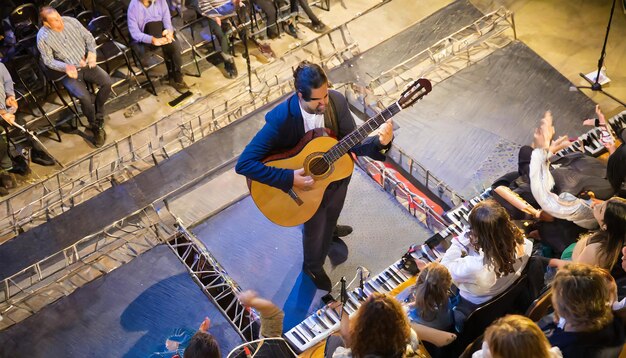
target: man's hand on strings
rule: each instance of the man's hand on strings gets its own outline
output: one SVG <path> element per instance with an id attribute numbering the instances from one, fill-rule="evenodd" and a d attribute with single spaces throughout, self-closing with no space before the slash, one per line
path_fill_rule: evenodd
<path id="1" fill-rule="evenodd" d="M 301 190 L 306 190 L 304 191 L 311 189 L 314 183 L 314 181 L 312 177 L 306 175 L 306 174 L 303 168 L 295 170 L 294 169 L 293 186 L 293 187 L 297 188 Z"/>

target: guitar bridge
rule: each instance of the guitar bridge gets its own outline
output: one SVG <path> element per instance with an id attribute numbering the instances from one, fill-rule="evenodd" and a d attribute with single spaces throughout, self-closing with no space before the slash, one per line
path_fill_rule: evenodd
<path id="1" fill-rule="evenodd" d="M 289 196 L 295 201 L 298 206 L 300 206 L 304 204 L 302 200 L 298 195 L 293 189 L 290 189 L 288 192 Z"/>

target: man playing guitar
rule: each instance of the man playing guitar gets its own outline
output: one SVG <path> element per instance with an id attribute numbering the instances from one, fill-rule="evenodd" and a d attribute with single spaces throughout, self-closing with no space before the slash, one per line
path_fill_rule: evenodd
<path id="1" fill-rule="evenodd" d="M 341 93 L 329 89 L 328 79 L 320 66 L 304 61 L 294 70 L 294 84 L 296 92 L 266 115 L 266 123 L 247 146 L 241 155 L 236 166 L 236 172 L 250 179 L 288 192 L 294 189 L 311 190 L 315 183 L 314 178 L 306 174 L 304 168 L 294 170 L 277 168 L 264 164 L 264 160 L 268 155 L 288 150 L 296 146 L 308 131 L 321 128 L 340 139 L 352 132 L 356 127 L 355 122 L 349 110 L 347 101 Z M 348 185 L 351 177 L 349 177 L 331 183 L 325 190 L 321 204 L 315 213 L 303 226 L 303 270 L 313 281 L 318 289 L 331 291 L 332 284 L 323 267 L 345 199 Z M 379 129 L 378 135 L 368 137 L 349 151 L 357 155 L 366 155 L 376 160 L 384 160 L 386 150 L 390 147 L 393 136 L 391 120 L 387 120 Z"/>

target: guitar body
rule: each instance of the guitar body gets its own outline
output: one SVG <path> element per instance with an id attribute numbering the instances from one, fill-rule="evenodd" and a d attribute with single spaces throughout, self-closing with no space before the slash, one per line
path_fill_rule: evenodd
<path id="1" fill-rule="evenodd" d="M 298 203 L 291 195 L 277 188 L 254 181 L 250 181 L 250 192 L 253 200 L 261 212 L 271 221 L 278 225 L 285 226 L 294 226 L 302 224 L 310 219 L 318 210 L 326 189 L 330 183 L 346 178 L 352 174 L 354 166 L 352 159 L 349 154 L 343 155 L 328 167 L 320 158 L 331 148 L 338 143 L 336 139 L 326 136 L 320 136 L 312 139 L 306 143 L 302 143 L 291 151 L 297 153 L 289 157 L 265 162 L 267 166 L 293 170 L 304 168 L 306 174 L 312 177 L 315 182 L 310 190 L 304 191 L 296 188 L 292 189 L 303 203 Z"/>
<path id="2" fill-rule="evenodd" d="M 362 141 L 373 131 L 402 109 L 410 106 L 430 92 L 432 88 L 430 81 L 421 78 L 406 87 L 396 102 L 338 141 L 332 137 L 324 135 L 326 129 L 320 128 L 308 131 L 296 146 L 288 151 L 266 158 L 264 164 L 271 167 L 295 170 L 304 168 L 305 174 L 313 178 L 314 182 L 313 186 L 307 190 L 293 188 L 287 193 L 277 188 L 248 179 L 251 197 L 259 209 L 270 221 L 282 226 L 294 226 L 302 224 L 309 220 L 317 211 L 321 203 L 326 189 L 330 183 L 346 178 L 353 172 L 354 164 L 349 154 L 349 150 Z"/>

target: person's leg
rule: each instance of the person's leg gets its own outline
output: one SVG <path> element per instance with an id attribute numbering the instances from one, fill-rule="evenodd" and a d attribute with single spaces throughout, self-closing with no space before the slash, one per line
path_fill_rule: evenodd
<path id="1" fill-rule="evenodd" d="M 277 23 L 277 10 L 275 5 L 273 1 L 269 0 L 253 0 L 254 4 L 258 6 L 265 13 L 267 20 L 267 37 L 271 39 L 278 36 L 278 31 L 276 21 Z"/>
<path id="2" fill-rule="evenodd" d="M 311 21 L 314 26 L 322 23 L 313 12 L 308 3 L 308 0 L 296 0 L 298 1 L 300 6 Z"/>
<path id="3" fill-rule="evenodd" d="M 111 93 L 112 80 L 106 72 L 98 66 L 95 67 L 83 69 L 84 77 L 85 82 L 96 84 L 99 88 L 95 101 L 95 126 L 92 126 L 92 130 L 94 135 L 94 144 L 96 147 L 100 147 L 106 142 L 106 133 L 104 129 L 105 104 Z"/>
<path id="4" fill-rule="evenodd" d="M 96 97 L 95 104 L 96 116 L 96 120 L 100 122 L 104 120 L 105 112 L 105 104 L 111 93 L 112 79 L 103 69 L 98 66 L 91 68 L 84 68 L 82 72 L 84 72 L 84 81 L 95 84 L 99 87 Z"/>
<path id="5" fill-rule="evenodd" d="M 86 71 L 82 70 L 78 72 L 78 79 L 73 79 L 68 76 L 65 76 L 62 81 L 63 85 L 69 93 L 79 101 L 83 114 L 87 119 L 90 125 L 95 126 L 96 124 L 96 110 L 95 105 L 92 101 L 91 95 L 86 86 L 83 77 Z"/>
<path id="6" fill-rule="evenodd" d="M 8 143 L 6 139 L 6 135 L 3 129 L 0 129 L 0 196 L 4 196 L 9 194 L 8 189 L 12 189 L 16 186 L 16 182 L 14 177 L 9 171 L 13 167 L 12 161 L 9 155 L 9 150 Z"/>
<path id="7" fill-rule="evenodd" d="M 327 188 L 319 208 L 312 218 L 303 225 L 303 267 L 308 274 L 312 277 L 318 288 L 329 291 L 332 287 L 330 280 L 324 271 L 323 266 L 329 251 L 334 229 L 341 211 L 350 179 L 348 178 L 339 182 L 333 183 Z"/>
<path id="8" fill-rule="evenodd" d="M 171 76 L 169 80 L 171 86 L 181 93 L 186 92 L 189 88 L 185 82 L 184 82 L 182 70 L 182 57 L 181 53 L 182 51 L 179 40 L 176 40 L 171 43 L 163 46 L 161 45 L 164 56 L 171 64 Z"/>
<path id="9" fill-rule="evenodd" d="M 26 136 L 25 145 L 30 148 L 30 158 L 32 162 L 45 166 L 51 166 L 55 164 L 54 159 L 48 155 L 45 149 L 37 141 L 33 140 L 30 136 Z M 23 116 L 16 116 L 16 122 L 24 127 L 26 123 Z"/>

